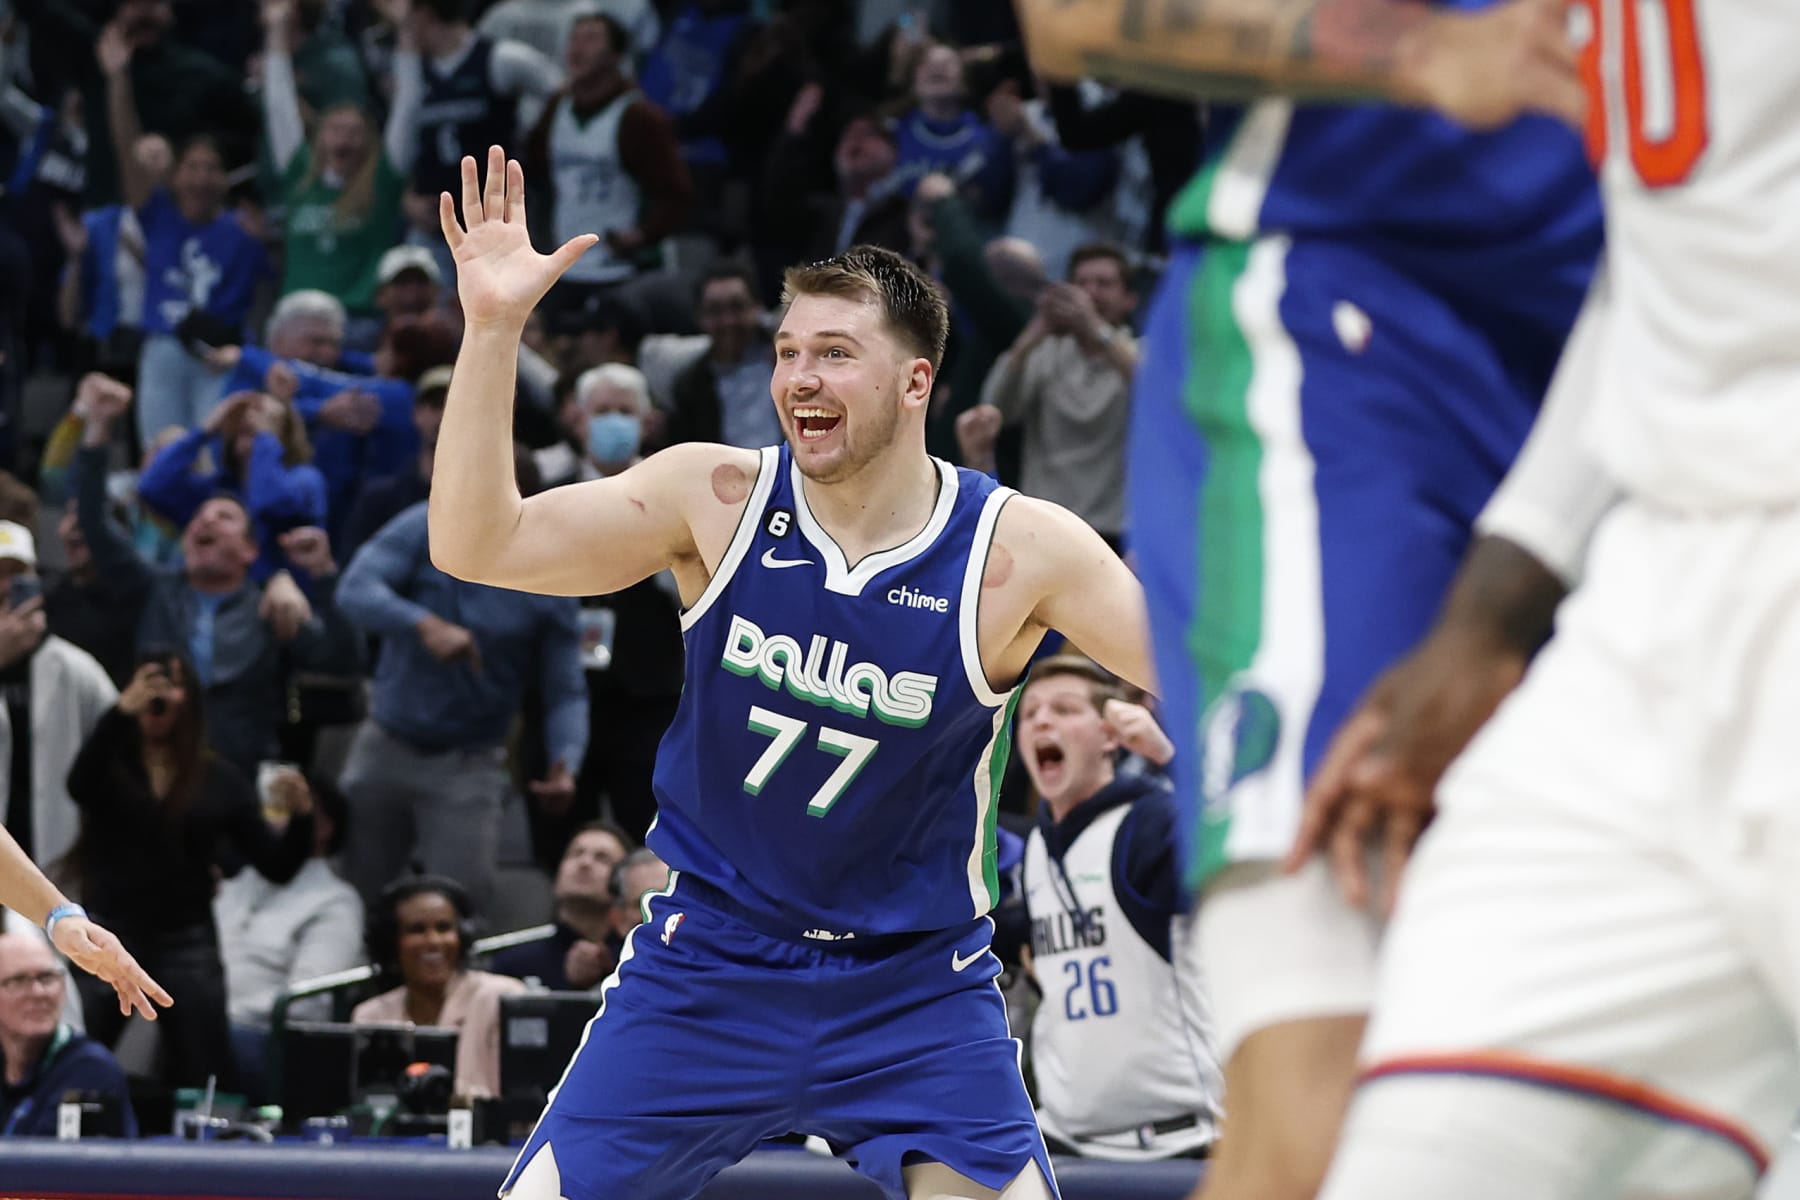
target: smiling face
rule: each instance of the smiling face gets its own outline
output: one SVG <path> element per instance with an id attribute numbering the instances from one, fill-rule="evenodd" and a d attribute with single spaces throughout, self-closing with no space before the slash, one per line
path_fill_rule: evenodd
<path id="1" fill-rule="evenodd" d="M 922 428 L 924 404 L 928 401 L 932 375 L 930 362 L 906 353 L 888 326 L 876 301 L 807 293 L 793 298 L 776 337 L 776 362 L 771 384 L 780 422 L 800 471 L 821 484 L 847 480 L 897 443 L 903 417 Z"/>
<path id="2" fill-rule="evenodd" d="M 936 43 L 922 55 L 915 68 L 912 81 L 914 98 L 920 105 L 930 107 L 938 106 L 947 107 L 961 104 L 965 90 L 964 68 L 960 54 L 949 46 Z"/>
<path id="3" fill-rule="evenodd" d="M 180 208 L 189 220 L 210 220 L 222 207 L 227 188 L 227 180 L 224 164 L 217 148 L 209 141 L 197 140 L 185 147 L 175 165 L 171 181 L 171 190 Z"/>
<path id="4" fill-rule="evenodd" d="M 66 980 L 48 946 L 36 935 L 0 934 L 0 1034 L 10 1039 L 47 1040 L 53 1035 L 60 1020 L 65 996 Z"/>
<path id="5" fill-rule="evenodd" d="M 408 987 L 436 990 L 446 986 L 459 968 L 462 950 L 457 909 L 448 898 L 437 892 L 425 892 L 405 898 L 396 906 L 397 954 L 401 977 Z"/>
<path id="6" fill-rule="evenodd" d="M 1076 675 L 1052 675 L 1028 684 L 1016 714 L 1021 755 L 1034 785 L 1057 818 L 1111 782 L 1114 773 L 1113 756 L 1118 746 L 1098 707 L 1094 683 Z"/>
<path id="7" fill-rule="evenodd" d="M 359 109 L 352 105 L 341 105 L 331 108 L 320 121 L 315 146 L 316 159 L 329 171 L 340 179 L 347 179 L 355 175 L 368 159 L 374 144 L 374 130 L 369 118 Z"/>

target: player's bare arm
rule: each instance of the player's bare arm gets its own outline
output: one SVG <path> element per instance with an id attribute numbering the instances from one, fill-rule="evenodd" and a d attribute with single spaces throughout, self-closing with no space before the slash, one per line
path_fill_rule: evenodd
<path id="1" fill-rule="evenodd" d="M 1385 100 L 1434 108 L 1475 127 L 1494 127 L 1532 110 L 1579 122 L 1584 102 L 1565 25 L 1563 0 L 1511 0 L 1473 14 L 1409 0 L 1017 0 L 1028 49 L 1036 69 L 1053 78 L 1068 79 L 1088 75 L 1133 88 L 1186 98 L 1245 98 L 1274 92 L 1312 100 Z"/>
<path id="2" fill-rule="evenodd" d="M 1147 615 L 1141 585 L 1120 558 L 1090 526 L 1060 505 L 1019 495 L 1009 500 L 1000 513 L 985 569 L 978 623 L 984 661 L 996 684 L 1006 684 L 1022 675 L 1045 632 L 1053 628 L 1102 666 L 1131 683 L 1155 691 Z"/>
<path id="3" fill-rule="evenodd" d="M 1549 636 L 1557 605 L 1567 591 L 1565 583 L 1531 554 L 1503 537 L 1480 537 L 1466 557 L 1435 626 L 1412 652 L 1382 675 L 1335 736 L 1309 787 L 1301 830 L 1284 866 L 1297 871 L 1314 854 L 1323 850 L 1348 901 L 1359 906 L 1375 902 L 1382 912 L 1391 912 L 1401 869 L 1434 811 L 1433 797 L 1442 774 L 1523 677 L 1531 657 Z M 1381 859 L 1380 896 L 1373 896 L 1367 850 L 1377 846 Z"/>
<path id="4" fill-rule="evenodd" d="M 731 537 L 757 470 L 757 454 L 725 446 L 685 445 L 661 452 L 615 477 L 555 489 L 525 500 L 517 488 L 510 435 L 519 343 L 527 316 L 553 283 L 597 239 L 583 234 L 545 256 L 532 248 L 526 228 L 522 170 L 497 147 L 490 148 L 484 188 L 473 157 L 462 160 L 462 221 L 450 194 L 440 196 L 440 221 L 457 263 L 457 285 L 465 319 L 465 336 L 455 365 L 437 450 L 430 509 L 430 542 L 434 564 L 456 577 L 491 585 L 551 594 L 590 595 L 615 591 L 671 567 L 688 603 L 699 596 Z"/>
<path id="5" fill-rule="evenodd" d="M 121 1013 L 137 1012 L 153 1021 L 157 1016 L 156 1005 L 171 1006 L 172 998 L 137 962 L 112 932 L 92 922 L 77 908 L 76 915 L 60 916 L 50 933 L 54 945 L 76 965 L 115 987 Z M 38 869 L 6 829 L 0 829 L 0 906 L 8 907 L 41 927 L 54 911 L 71 908 L 65 895 Z"/>

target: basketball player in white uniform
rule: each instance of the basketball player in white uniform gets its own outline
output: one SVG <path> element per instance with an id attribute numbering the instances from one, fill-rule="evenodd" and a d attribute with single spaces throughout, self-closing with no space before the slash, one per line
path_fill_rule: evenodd
<path id="1" fill-rule="evenodd" d="M 1205 1154 L 1218 1134 L 1222 1082 L 1208 1003 L 1187 922 L 1171 833 L 1176 812 L 1168 784 L 1157 776 L 1119 776 L 1114 763 L 1122 748 L 1166 764 L 1174 749 L 1146 708 L 1125 702 L 1116 683 L 1088 659 L 1061 655 L 1038 661 L 1024 688 L 1016 720 L 1015 743 L 1040 799 L 1038 824 L 1027 838 L 1021 881 L 1031 929 L 1031 971 L 1042 997 L 1032 1024 L 1031 1053 L 1041 1127 L 1047 1137 L 1084 1156 L 1130 1162 Z"/>
<path id="2" fill-rule="evenodd" d="M 1330 841 L 1343 874 L 1354 876 L 1358 836 L 1389 821 L 1403 843 L 1438 772 L 1470 736 L 1552 607 L 1555 588 L 1493 566 L 1522 547 L 1573 591 L 1557 614 L 1554 638 L 1436 789 L 1440 812 L 1407 872 L 1386 943 L 1361 1083 L 1324 1194 L 1327 1200 L 1747 1196 L 1800 1106 L 1796 1021 L 1800 990 L 1800 778 L 1793 749 L 1800 724 L 1800 126 L 1800 14 L 1789 0 L 1589 0 L 1576 6 L 1591 147 L 1601 165 L 1610 265 L 1594 288 L 1532 441 L 1482 519 L 1484 533 L 1436 630 L 1347 723 L 1315 784 L 1310 835 Z"/>

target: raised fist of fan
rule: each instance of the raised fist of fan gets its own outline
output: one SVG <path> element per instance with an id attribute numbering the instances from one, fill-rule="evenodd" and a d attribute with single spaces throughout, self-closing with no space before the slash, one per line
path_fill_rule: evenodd
<path id="1" fill-rule="evenodd" d="M 514 326 L 522 331 L 526 318 L 554 282 L 599 238 L 594 234 L 584 234 L 569 240 L 548 256 L 534 250 L 527 233 L 522 169 L 517 161 L 506 160 L 499 145 L 489 148 L 485 189 L 481 183 L 474 158 L 462 158 L 462 223 L 458 222 L 454 200 L 447 191 L 439 196 L 440 223 L 456 264 L 458 294 L 466 325 Z"/>

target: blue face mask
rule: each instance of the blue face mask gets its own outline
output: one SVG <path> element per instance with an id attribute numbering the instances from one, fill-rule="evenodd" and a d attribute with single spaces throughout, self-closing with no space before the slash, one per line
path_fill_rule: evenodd
<path id="1" fill-rule="evenodd" d="M 613 412 L 590 416 L 588 424 L 588 450 L 595 461 L 607 464 L 624 463 L 637 455 L 641 438 L 641 425 L 638 418 L 629 414 Z"/>

